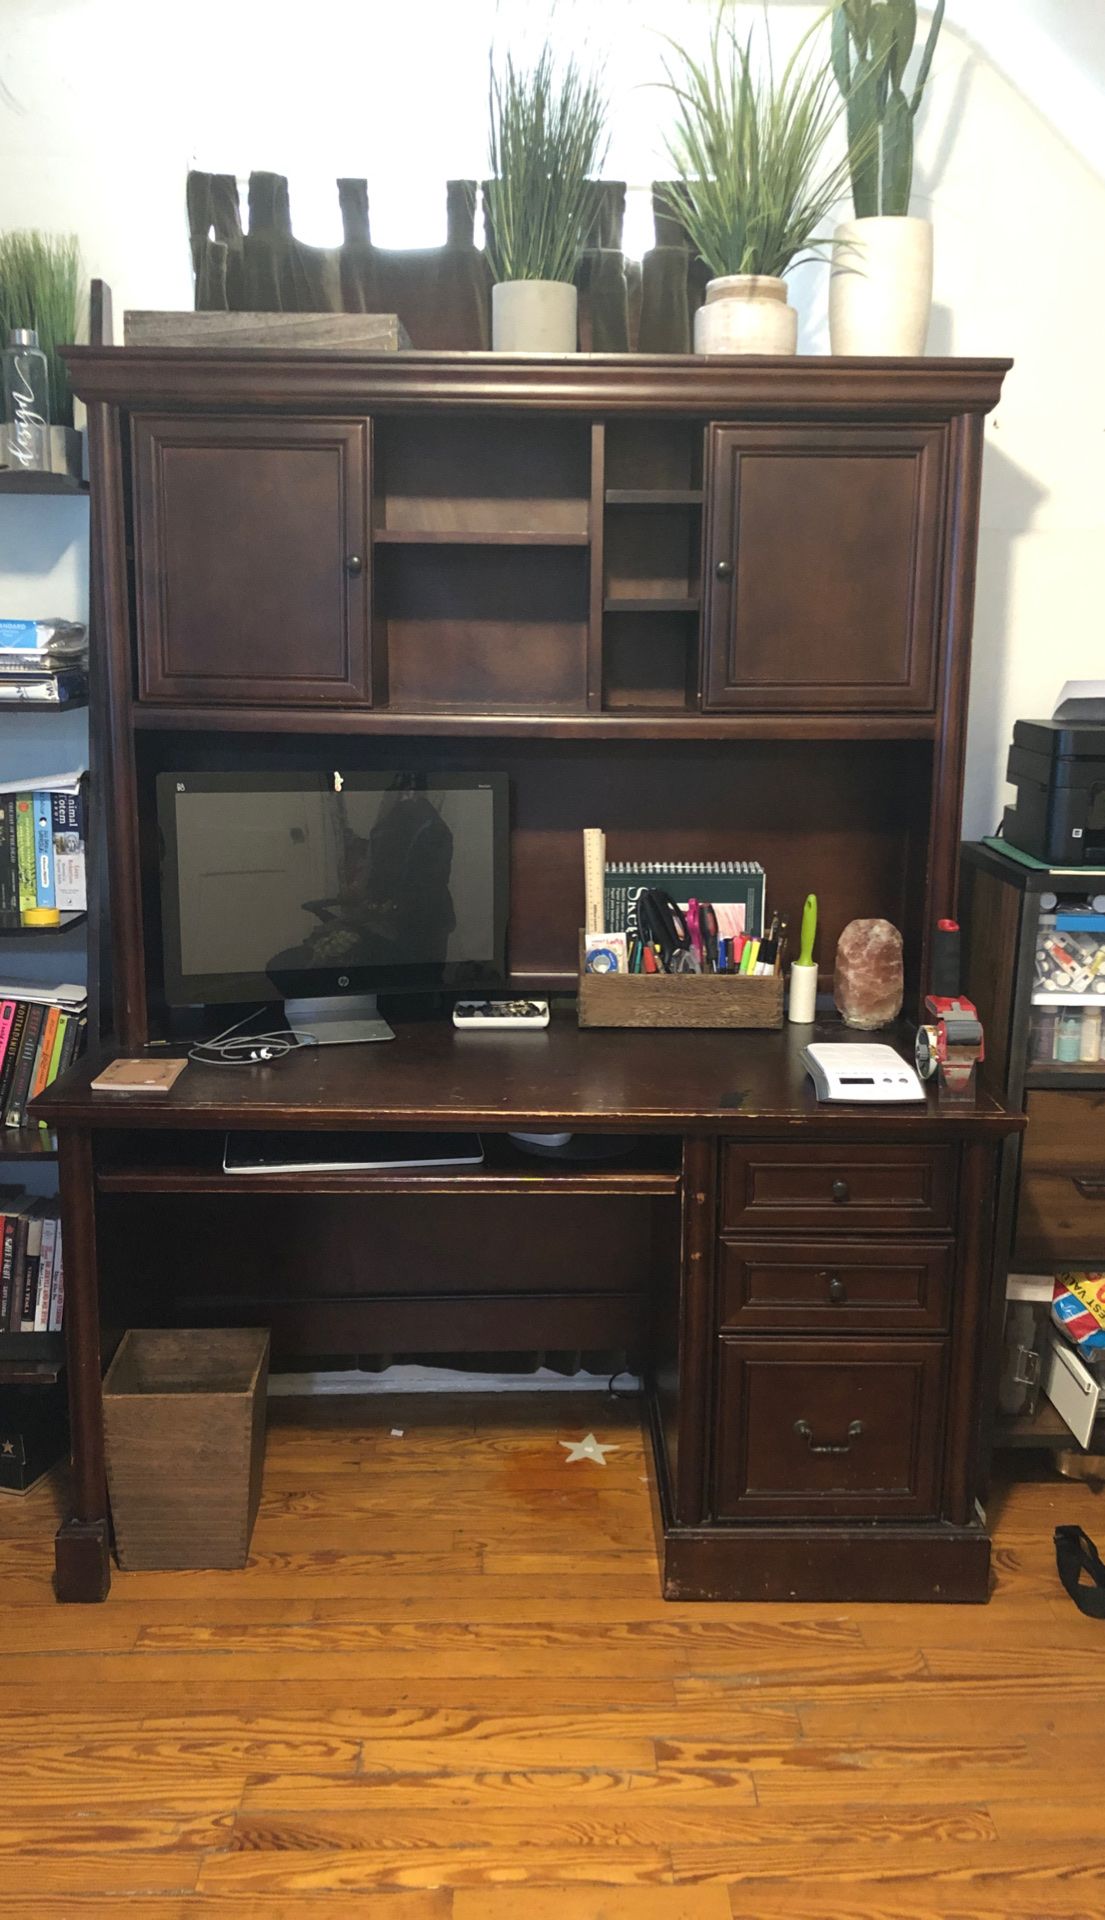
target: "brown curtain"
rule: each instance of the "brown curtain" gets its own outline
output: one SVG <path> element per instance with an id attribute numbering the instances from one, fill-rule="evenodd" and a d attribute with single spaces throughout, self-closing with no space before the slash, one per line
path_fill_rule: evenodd
<path id="1" fill-rule="evenodd" d="M 382 249 L 372 243 L 367 181 L 348 177 L 337 182 L 344 240 L 339 248 L 313 248 L 294 237 L 287 178 L 270 172 L 253 172 L 248 183 L 248 230 L 242 234 L 235 176 L 194 171 L 188 175 L 186 196 L 197 310 L 288 312 L 334 311 L 396 313 L 416 348 L 472 351 L 490 347 L 491 276 L 484 253 L 473 244 L 477 183 L 460 179 L 446 183 L 446 245 L 427 249 Z M 656 244 L 640 262 L 627 259 L 622 247 L 626 183 L 593 182 L 593 207 L 587 246 L 578 272 L 580 349 L 597 352 L 689 353 L 695 311 L 702 302 L 708 271 L 695 256 L 680 225 L 655 187 L 653 195 Z"/>

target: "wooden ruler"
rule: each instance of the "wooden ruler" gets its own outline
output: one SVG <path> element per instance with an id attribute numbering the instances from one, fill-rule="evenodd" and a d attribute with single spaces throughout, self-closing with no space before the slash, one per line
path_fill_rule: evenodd
<path id="1" fill-rule="evenodd" d="M 605 878 L 605 835 L 602 829 L 590 828 L 584 830 L 585 930 L 588 934 L 605 932 L 604 882 Z"/>

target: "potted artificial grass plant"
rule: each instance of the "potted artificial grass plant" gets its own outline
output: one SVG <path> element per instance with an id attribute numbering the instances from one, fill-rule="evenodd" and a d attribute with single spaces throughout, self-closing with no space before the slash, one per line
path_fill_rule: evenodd
<path id="1" fill-rule="evenodd" d="M 67 371 L 58 349 L 76 340 L 80 316 L 81 266 L 76 236 L 51 235 L 36 231 L 11 231 L 0 235 L 0 348 L 6 345 L 13 329 L 33 329 L 37 335 L 37 343 L 46 360 L 48 389 L 50 464 L 53 471 L 81 475 L 81 437 L 73 430 L 73 406 Z"/>
<path id="2" fill-rule="evenodd" d="M 914 145 L 913 124 L 922 100 L 944 14 L 944 0 L 937 0 L 912 86 L 907 91 L 906 78 L 917 32 L 916 0 L 842 0 L 835 8 L 832 26 L 833 65 L 846 106 L 855 219 L 841 224 L 835 234 L 830 292 L 830 335 L 833 354 L 918 356 L 925 350 L 932 304 L 933 230 L 929 220 L 910 215 Z"/>
<path id="3" fill-rule="evenodd" d="M 677 178 L 659 190 L 696 251 L 713 273 L 703 306 L 695 316 L 695 351 L 702 353 L 795 354 L 797 345 L 797 314 L 787 301 L 786 272 L 806 260 L 820 257 L 825 243 L 817 232 L 848 183 L 848 158 L 834 158 L 828 145 L 845 106 L 836 99 L 831 65 L 818 61 L 808 46 L 821 21 L 805 35 L 777 78 L 770 54 L 763 73 L 752 62 L 753 36 L 741 43 L 721 8 L 715 19 L 706 58 L 698 62 L 679 43 L 669 41 L 678 65 L 668 66 L 666 86 L 676 101 L 676 120 L 666 144 Z"/>
<path id="4" fill-rule="evenodd" d="M 489 178 L 484 189 L 486 225 L 485 246 L 492 272 L 492 345 L 496 351 L 575 351 L 577 342 L 577 297 L 575 281 L 593 209 L 590 182 L 605 158 L 607 104 L 597 75 L 585 73 L 573 58 L 558 64 L 547 40 L 532 66 L 519 67 L 508 53 L 498 69 L 492 56 L 489 101 Z"/>

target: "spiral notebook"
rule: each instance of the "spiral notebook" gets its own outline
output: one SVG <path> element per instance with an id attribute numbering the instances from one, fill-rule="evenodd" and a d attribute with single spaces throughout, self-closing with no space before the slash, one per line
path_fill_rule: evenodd
<path id="1" fill-rule="evenodd" d="M 634 931 L 636 919 L 636 898 L 644 889 L 657 888 L 669 894 L 683 908 L 691 898 L 705 899 L 715 906 L 730 905 L 743 909 L 743 931 L 758 938 L 763 932 L 766 875 L 761 863 L 749 861 L 664 862 L 654 866 L 635 862 L 606 863 L 604 888 L 605 932 Z"/>

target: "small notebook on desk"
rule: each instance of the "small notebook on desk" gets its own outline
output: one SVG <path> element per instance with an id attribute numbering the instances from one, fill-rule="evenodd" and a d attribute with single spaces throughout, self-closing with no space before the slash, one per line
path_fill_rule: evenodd
<path id="1" fill-rule="evenodd" d="M 631 927 L 633 902 L 641 890 L 655 888 L 668 894 L 683 907 L 693 898 L 707 898 L 715 907 L 727 905 L 743 907 L 743 931 L 758 937 L 763 931 L 765 872 L 759 862 L 718 860 L 656 863 L 619 862 L 607 863 L 605 870 L 605 932 L 623 931 Z"/>
<path id="2" fill-rule="evenodd" d="M 116 1059 L 92 1079 L 89 1085 L 93 1091 L 134 1095 L 167 1094 L 189 1063 L 187 1059 L 173 1058 L 149 1059 Z"/>

